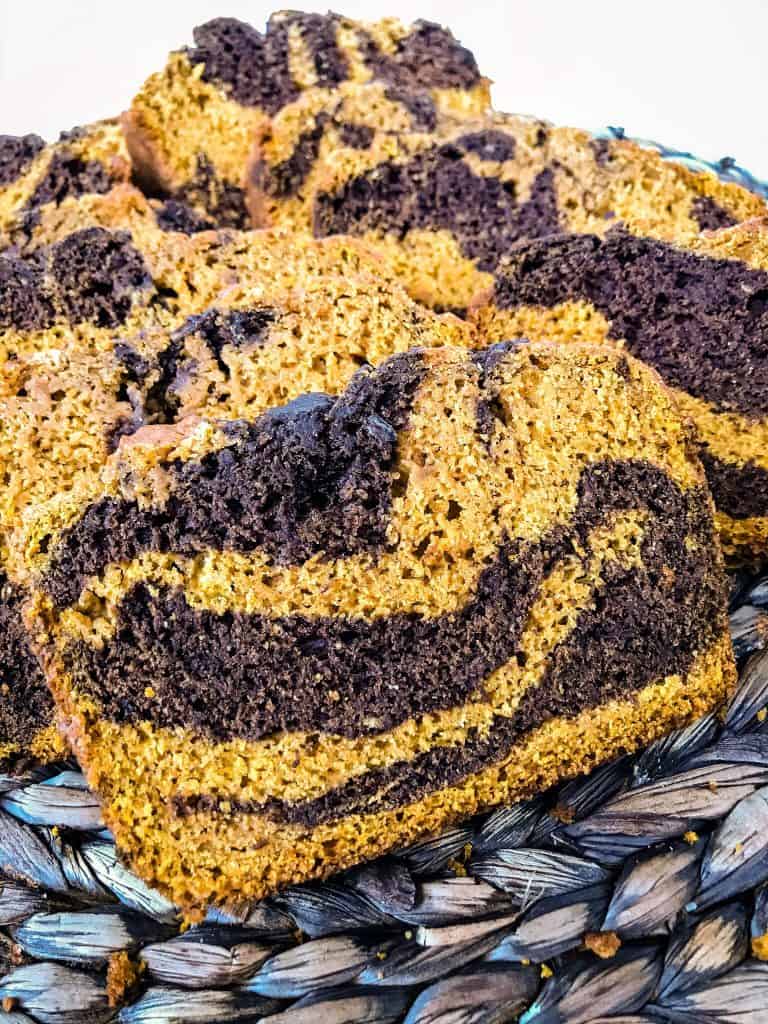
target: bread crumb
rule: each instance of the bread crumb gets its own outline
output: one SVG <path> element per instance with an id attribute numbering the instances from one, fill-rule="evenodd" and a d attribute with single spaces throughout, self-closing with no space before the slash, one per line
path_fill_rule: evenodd
<path id="1" fill-rule="evenodd" d="M 610 931 L 606 932 L 593 932 L 587 933 L 584 937 L 584 946 L 589 950 L 602 959 L 609 959 L 615 956 L 621 946 L 621 940 L 615 932 Z"/>
<path id="2" fill-rule="evenodd" d="M 137 963 L 131 960 L 127 952 L 121 951 L 109 957 L 107 972 L 106 985 L 109 1006 L 113 1008 L 119 1007 L 126 1001 L 126 997 L 138 984 L 145 968 L 144 963 Z"/>

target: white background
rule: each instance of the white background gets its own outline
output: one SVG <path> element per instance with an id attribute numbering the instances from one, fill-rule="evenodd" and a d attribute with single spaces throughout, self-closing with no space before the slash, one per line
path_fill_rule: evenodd
<path id="1" fill-rule="evenodd" d="M 328 0 L 345 14 L 369 20 L 391 13 L 408 21 L 420 16 L 445 23 L 475 52 L 482 71 L 494 81 L 494 101 L 498 109 L 536 114 L 555 121 L 597 130 L 610 123 L 711 159 L 730 154 L 757 175 L 768 178 L 768 0 L 633 0 L 507 0 L 506 4 L 474 3 L 470 0 L 363 2 L 359 0 Z M 127 106 L 133 92 L 147 74 L 161 66 L 168 51 L 191 42 L 191 27 L 213 16 L 229 14 L 262 26 L 271 8 L 265 4 L 235 0 L 121 0 L 120 4 L 101 0 L 0 0 L 0 133 L 18 134 L 33 131 L 49 138 L 74 125 L 113 114 Z M 305 9 L 326 10 L 325 5 L 307 1 Z M 302 0 L 282 0 L 285 6 L 302 7 Z"/>

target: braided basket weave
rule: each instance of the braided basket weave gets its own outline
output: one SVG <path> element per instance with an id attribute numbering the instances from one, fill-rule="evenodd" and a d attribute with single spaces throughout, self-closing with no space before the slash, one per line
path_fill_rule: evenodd
<path id="1" fill-rule="evenodd" d="M 731 629 L 740 671 L 740 685 L 729 708 L 533 801 L 509 806 L 323 884 L 300 885 L 262 903 L 212 910 L 203 922 L 187 929 L 173 906 L 121 866 L 110 835 L 101 826 L 99 804 L 72 763 L 0 777 L 0 1024 L 170 1024 L 268 1021 L 272 1024 L 486 1024 L 519 1020 L 526 1024 L 634 1024 L 665 1021 L 683 1024 L 768 1024 L 768 921 L 768 575 L 739 574 L 733 576 Z M 739 182 L 768 198 L 768 187 L 728 160 L 709 166 L 689 155 L 648 143 L 667 157 Z"/>

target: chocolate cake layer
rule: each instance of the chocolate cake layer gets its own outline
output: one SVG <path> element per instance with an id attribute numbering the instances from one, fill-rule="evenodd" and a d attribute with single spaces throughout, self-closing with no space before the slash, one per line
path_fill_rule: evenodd
<path id="1" fill-rule="evenodd" d="M 35 211 L 34 215 L 39 216 L 38 208 L 48 203 L 59 203 L 66 197 L 75 197 L 88 193 L 106 193 L 116 182 L 110 176 L 103 164 L 95 160 L 86 160 L 65 151 L 61 151 L 54 154 L 43 177 L 37 184 L 27 204 L 27 213 Z"/>
<path id="2" fill-rule="evenodd" d="M 482 736 L 470 729 L 463 744 L 437 747 L 415 758 L 368 771 L 342 786 L 313 799 L 292 803 L 273 798 L 265 804 L 233 802 L 235 813 L 264 815 L 277 822 L 311 827 L 350 815 L 374 813 L 413 803 L 434 790 L 452 785 L 505 758 L 517 739 L 555 717 L 571 718 L 610 699 L 628 696 L 660 677 L 688 671 L 696 653 L 712 643 L 711 614 L 723 601 L 722 578 L 711 557 L 711 535 L 703 538 L 707 546 L 694 555 L 684 547 L 687 527 L 683 518 L 673 551 L 664 530 L 662 514 L 648 525 L 643 544 L 643 569 L 614 569 L 595 591 L 594 607 L 581 613 L 570 636 L 553 650 L 540 683 L 525 692 L 513 716 L 497 716 Z M 179 816 L 221 808 L 205 796 L 175 800 L 174 809 Z M 668 557 L 678 558 L 676 581 L 671 586 L 663 582 Z M 635 638 L 628 650 L 616 644 L 616 638 Z M 692 515 L 706 523 L 706 498 L 702 507 Z M 603 632 L 607 612 L 615 635 Z M 465 699 L 457 690 L 455 700 Z"/>
<path id="3" fill-rule="evenodd" d="M 318 156 L 320 144 L 325 128 L 323 115 L 319 115 L 314 125 L 301 134 L 290 156 L 270 169 L 269 175 L 264 177 L 262 186 L 267 194 L 277 199 L 284 199 L 296 194 L 304 183 Z M 348 144 L 356 148 L 365 148 L 370 142 L 370 137 L 366 140 L 364 136 L 359 134 L 358 126 L 345 124 L 342 129 Z M 353 136 L 350 142 L 350 130 Z M 360 126 L 364 131 L 367 126 Z M 254 180 L 253 173 L 250 180 Z"/>
<path id="4" fill-rule="evenodd" d="M 184 339 L 191 335 L 197 334 L 201 336 L 209 350 L 213 353 L 222 372 L 229 373 L 229 367 L 222 361 L 222 351 L 227 345 L 237 349 L 246 349 L 250 346 L 266 343 L 270 326 L 278 319 L 279 311 L 267 306 L 227 310 L 210 309 L 201 314 L 188 317 L 181 326 L 171 337 L 169 346 L 159 354 L 164 370 L 164 385 L 171 389 L 173 379 L 180 370 L 178 365 Z"/>
<path id="5" fill-rule="evenodd" d="M 504 162 L 513 159 L 516 153 L 517 145 L 514 137 L 496 129 L 490 128 L 469 133 L 458 138 L 456 144 L 459 149 L 468 152 L 474 153 L 483 161 Z"/>
<path id="6" fill-rule="evenodd" d="M 467 152 L 476 152 L 477 137 L 469 134 L 450 146 L 443 146 L 419 155 L 409 162 L 384 164 L 345 183 L 337 192 L 317 194 L 314 208 L 314 232 L 317 237 L 339 234 L 363 234 L 376 230 L 402 233 L 417 230 L 447 230 L 456 238 L 463 254 L 475 262 L 480 270 L 493 270 L 502 255 L 521 239 L 555 233 L 560 226 L 552 169 L 546 168 L 537 175 L 526 200 L 518 202 L 515 192 L 498 179 L 477 174 L 461 159 L 464 145 Z"/>
<path id="7" fill-rule="evenodd" d="M 225 85 L 235 101 L 245 106 L 261 106 L 271 115 L 298 96 L 299 90 L 292 81 L 288 64 L 288 23 L 272 22 L 268 34 L 264 35 L 248 24 L 233 18 L 217 18 L 195 28 L 193 32 L 195 47 L 188 50 L 187 54 L 192 65 L 203 64 L 202 80 Z"/>
<path id="8" fill-rule="evenodd" d="M 194 171 L 184 185 L 175 190 L 175 196 L 189 206 L 201 220 L 211 219 L 217 228 L 231 228 L 244 229 L 249 227 L 249 220 L 245 189 L 220 178 L 212 161 L 204 153 L 198 153 L 195 159 Z M 166 190 L 160 189 L 160 196 L 165 196 Z M 148 190 L 152 191 L 151 184 Z"/>
<path id="9" fill-rule="evenodd" d="M 729 463 L 714 456 L 704 447 L 699 454 L 705 469 L 708 485 L 717 507 L 730 517 L 737 520 L 768 516 L 768 469 L 757 465 L 751 461 L 741 464 Z"/>
<path id="10" fill-rule="evenodd" d="M 156 215 L 158 227 L 164 231 L 176 231 L 191 235 L 201 231 L 211 230 L 216 227 L 214 221 L 203 216 L 184 203 L 173 199 L 167 199 L 157 207 Z"/>
<path id="11" fill-rule="evenodd" d="M 392 52 L 387 52 L 377 44 L 371 32 L 364 28 L 360 33 L 365 62 L 372 72 L 374 78 L 385 81 L 402 90 L 414 91 L 422 89 L 470 89 L 482 82 L 474 56 L 471 52 L 460 44 L 447 29 L 433 22 L 419 20 L 396 42 Z"/>
<path id="12" fill-rule="evenodd" d="M 45 285 L 41 268 L 34 263 L 6 256 L 0 255 L 0 328 L 6 329 L 34 330 L 51 325 L 55 316 L 50 296 L 46 292 Z"/>
<path id="13" fill-rule="evenodd" d="M 129 181 L 131 172 L 130 160 L 122 133 L 115 122 L 103 121 L 62 133 L 56 142 L 46 144 L 37 135 L 13 136 L 0 136 L 0 249 L 22 236 L 33 232 L 45 210 L 55 208 L 66 200 L 89 195 L 105 194 L 114 187 Z"/>
<path id="14" fill-rule="evenodd" d="M 235 737 L 254 740 L 279 730 L 319 731 L 350 737 L 389 730 L 407 719 L 464 704 L 488 676 L 515 655 L 528 612 L 551 568 L 579 543 L 589 549 L 589 532 L 620 509 L 647 509 L 651 515 L 642 541 L 642 569 L 618 570 L 595 593 L 596 610 L 584 613 L 566 642 L 554 651 L 534 710 L 520 722 L 524 732 L 555 714 L 570 714 L 658 677 L 684 670 L 709 633 L 713 615 L 725 599 L 705 490 L 682 491 L 654 465 L 632 462 L 589 465 L 578 484 L 578 502 L 569 525 L 533 544 L 505 543 L 478 580 L 474 594 L 459 611 L 430 619 L 404 614 L 377 619 L 281 617 L 235 613 L 219 616 L 190 607 L 181 593 L 151 592 L 142 585 L 123 599 L 114 636 L 97 649 L 81 643 L 64 657 L 77 689 L 97 699 L 107 715 L 118 723 L 148 720 L 167 729 L 180 725 L 221 741 Z M 571 705 L 571 694 L 564 696 L 564 681 L 577 677 L 586 703 Z M 614 648 L 615 635 L 635 637 L 622 655 Z M 216 690 L 217 716 L 212 719 L 204 695 Z M 609 608 L 612 631 L 601 632 Z M 329 703 L 327 689 L 336 691 L 338 699 Z"/>
<path id="15" fill-rule="evenodd" d="M 330 558 L 381 549 L 385 542 L 390 500 L 390 482 L 398 432 L 406 423 L 409 406 L 423 373 L 418 352 L 393 358 L 378 375 L 359 373 L 340 400 L 326 395 L 305 395 L 286 406 L 270 410 L 253 424 L 233 422 L 227 429 L 237 443 L 206 455 L 202 460 L 167 465 L 171 493 L 166 504 L 153 508 L 107 498 L 92 506 L 58 541 L 42 586 L 61 605 L 75 601 L 86 578 L 103 570 L 109 563 L 131 560 L 144 551 L 172 551 L 190 555 L 207 549 L 249 551 L 262 548 L 280 563 L 300 563 L 319 553 Z"/>
<path id="16" fill-rule="evenodd" d="M 631 353 L 660 372 L 665 381 L 723 411 L 734 411 L 753 417 L 765 416 L 768 404 L 768 271 L 755 269 L 739 261 L 712 258 L 665 243 L 614 230 L 602 239 L 591 235 L 571 236 L 529 244 L 510 254 L 495 278 L 494 303 L 501 309 L 523 306 L 552 307 L 567 301 L 587 301 L 610 322 L 609 337 L 623 341 Z"/>
<path id="17" fill-rule="evenodd" d="M 0 135 L 0 186 L 8 185 L 22 175 L 29 167 L 34 159 L 45 146 L 44 140 L 39 136 L 32 134 L 22 136 Z"/>
<path id="18" fill-rule="evenodd" d="M 434 131 L 437 126 L 438 116 L 437 104 L 428 93 L 417 90 L 410 90 L 389 85 L 384 91 L 385 98 L 404 107 L 410 115 L 412 127 L 416 130 L 429 132 Z M 340 122 L 343 126 L 342 131 L 342 138 L 354 148 L 368 148 L 372 143 L 375 133 L 371 126 Z M 366 137 L 365 145 L 362 145 L 359 134 L 362 129 Z M 351 143 L 348 141 L 350 133 L 355 134 L 355 141 Z"/>
<path id="19" fill-rule="evenodd" d="M 85 321 L 100 327 L 116 327 L 125 322 L 131 310 L 136 294 L 151 287 L 152 281 L 142 254 L 132 245 L 130 234 L 93 227 L 76 232 L 46 249 L 21 258 L 0 255 L 0 327 L 25 331 L 43 330 L 60 321 L 72 325 Z"/>
<path id="20" fill-rule="evenodd" d="M 219 18 L 194 29 L 195 47 L 187 51 L 191 64 L 203 64 L 203 80 L 225 86 L 235 100 L 244 106 L 259 106 L 272 115 L 298 97 L 302 88 L 292 78 L 289 65 L 290 33 L 294 29 L 310 54 L 315 87 L 332 89 L 350 76 L 349 62 L 338 42 L 338 33 L 345 20 L 338 16 L 287 12 L 271 17 L 264 35 L 250 25 L 232 18 Z M 392 52 L 384 52 L 363 24 L 356 28 L 364 62 L 372 77 L 403 89 L 443 88 L 470 89 L 481 81 L 474 57 L 445 29 L 434 23 L 419 20 L 396 42 Z"/>
<path id="21" fill-rule="evenodd" d="M 29 639 L 21 617 L 22 592 L 10 582 L 5 574 L 0 571 L 0 633 L 2 640 L 0 647 L 0 748 L 4 756 L 8 748 L 22 750 L 34 745 L 36 735 L 52 726 L 53 719 L 53 706 L 43 673 L 30 647 Z"/>
<path id="22" fill-rule="evenodd" d="M 733 226 L 736 222 L 736 218 L 731 213 L 709 196 L 698 196 L 692 204 L 691 211 L 692 216 L 702 230 L 718 230 L 722 228 Z"/>

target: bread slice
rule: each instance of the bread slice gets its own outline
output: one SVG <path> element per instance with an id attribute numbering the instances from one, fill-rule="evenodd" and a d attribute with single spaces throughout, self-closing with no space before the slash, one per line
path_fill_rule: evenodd
<path id="1" fill-rule="evenodd" d="M 71 741 L 125 857 L 140 875 L 186 906 L 263 896 L 286 884 L 323 876 L 418 838 L 485 807 L 531 793 L 627 752 L 719 705 L 735 679 L 726 615 L 727 590 L 705 478 L 674 402 L 653 371 L 605 346 L 502 345 L 477 353 L 449 347 L 412 350 L 357 374 L 338 398 L 311 393 L 253 419 L 148 426 L 120 442 L 97 497 L 72 494 L 66 517 L 40 507 L 30 626 Z"/>
<path id="2" fill-rule="evenodd" d="M 481 335 L 491 342 L 515 336 L 571 342 L 608 342 L 653 366 L 673 390 L 682 412 L 695 423 L 702 459 L 717 511 L 716 520 L 727 559 L 734 564 L 756 564 L 768 554 L 768 218 L 757 218 L 740 225 L 689 237 L 672 243 L 638 237 L 616 228 L 603 238 L 593 235 L 567 235 L 519 245 L 499 264 L 491 291 L 479 298 L 471 316 Z"/>
<path id="3" fill-rule="evenodd" d="M 212 217 L 218 226 L 245 227 L 249 224 L 246 196 L 252 151 L 256 136 L 277 112 L 291 107 L 303 94 L 321 95 L 327 103 L 344 82 L 380 81 L 394 97 L 423 89 L 434 104 L 461 114 L 485 112 L 489 104 L 489 84 L 480 74 L 473 57 L 445 28 L 420 20 L 409 27 L 390 17 L 375 23 L 359 22 L 333 14 L 322 15 L 288 11 L 271 15 L 264 33 L 235 18 L 217 18 L 194 29 L 194 45 L 171 54 L 165 67 L 145 82 L 123 118 L 128 146 L 141 178 L 155 189 L 190 203 L 201 214 Z"/>
<path id="4" fill-rule="evenodd" d="M 342 391 L 360 364 L 376 363 L 413 345 L 474 345 L 472 327 L 451 316 L 437 316 L 416 304 L 359 243 L 345 239 L 292 239 L 283 232 L 203 231 L 191 234 L 161 229 L 162 209 L 125 183 L 106 194 L 66 198 L 42 210 L 33 228 L 0 261 L 0 471 L 4 484 L 0 498 L 0 683 L 0 758 L 29 751 L 42 758 L 61 756 L 65 750 L 53 726 L 53 706 L 28 643 L 21 616 L 30 561 L 44 540 L 34 534 L 34 511 L 46 502 L 64 506 L 71 491 L 97 493 L 99 474 L 120 439 L 147 425 L 173 424 L 186 416 L 252 417 L 307 390 Z"/>

